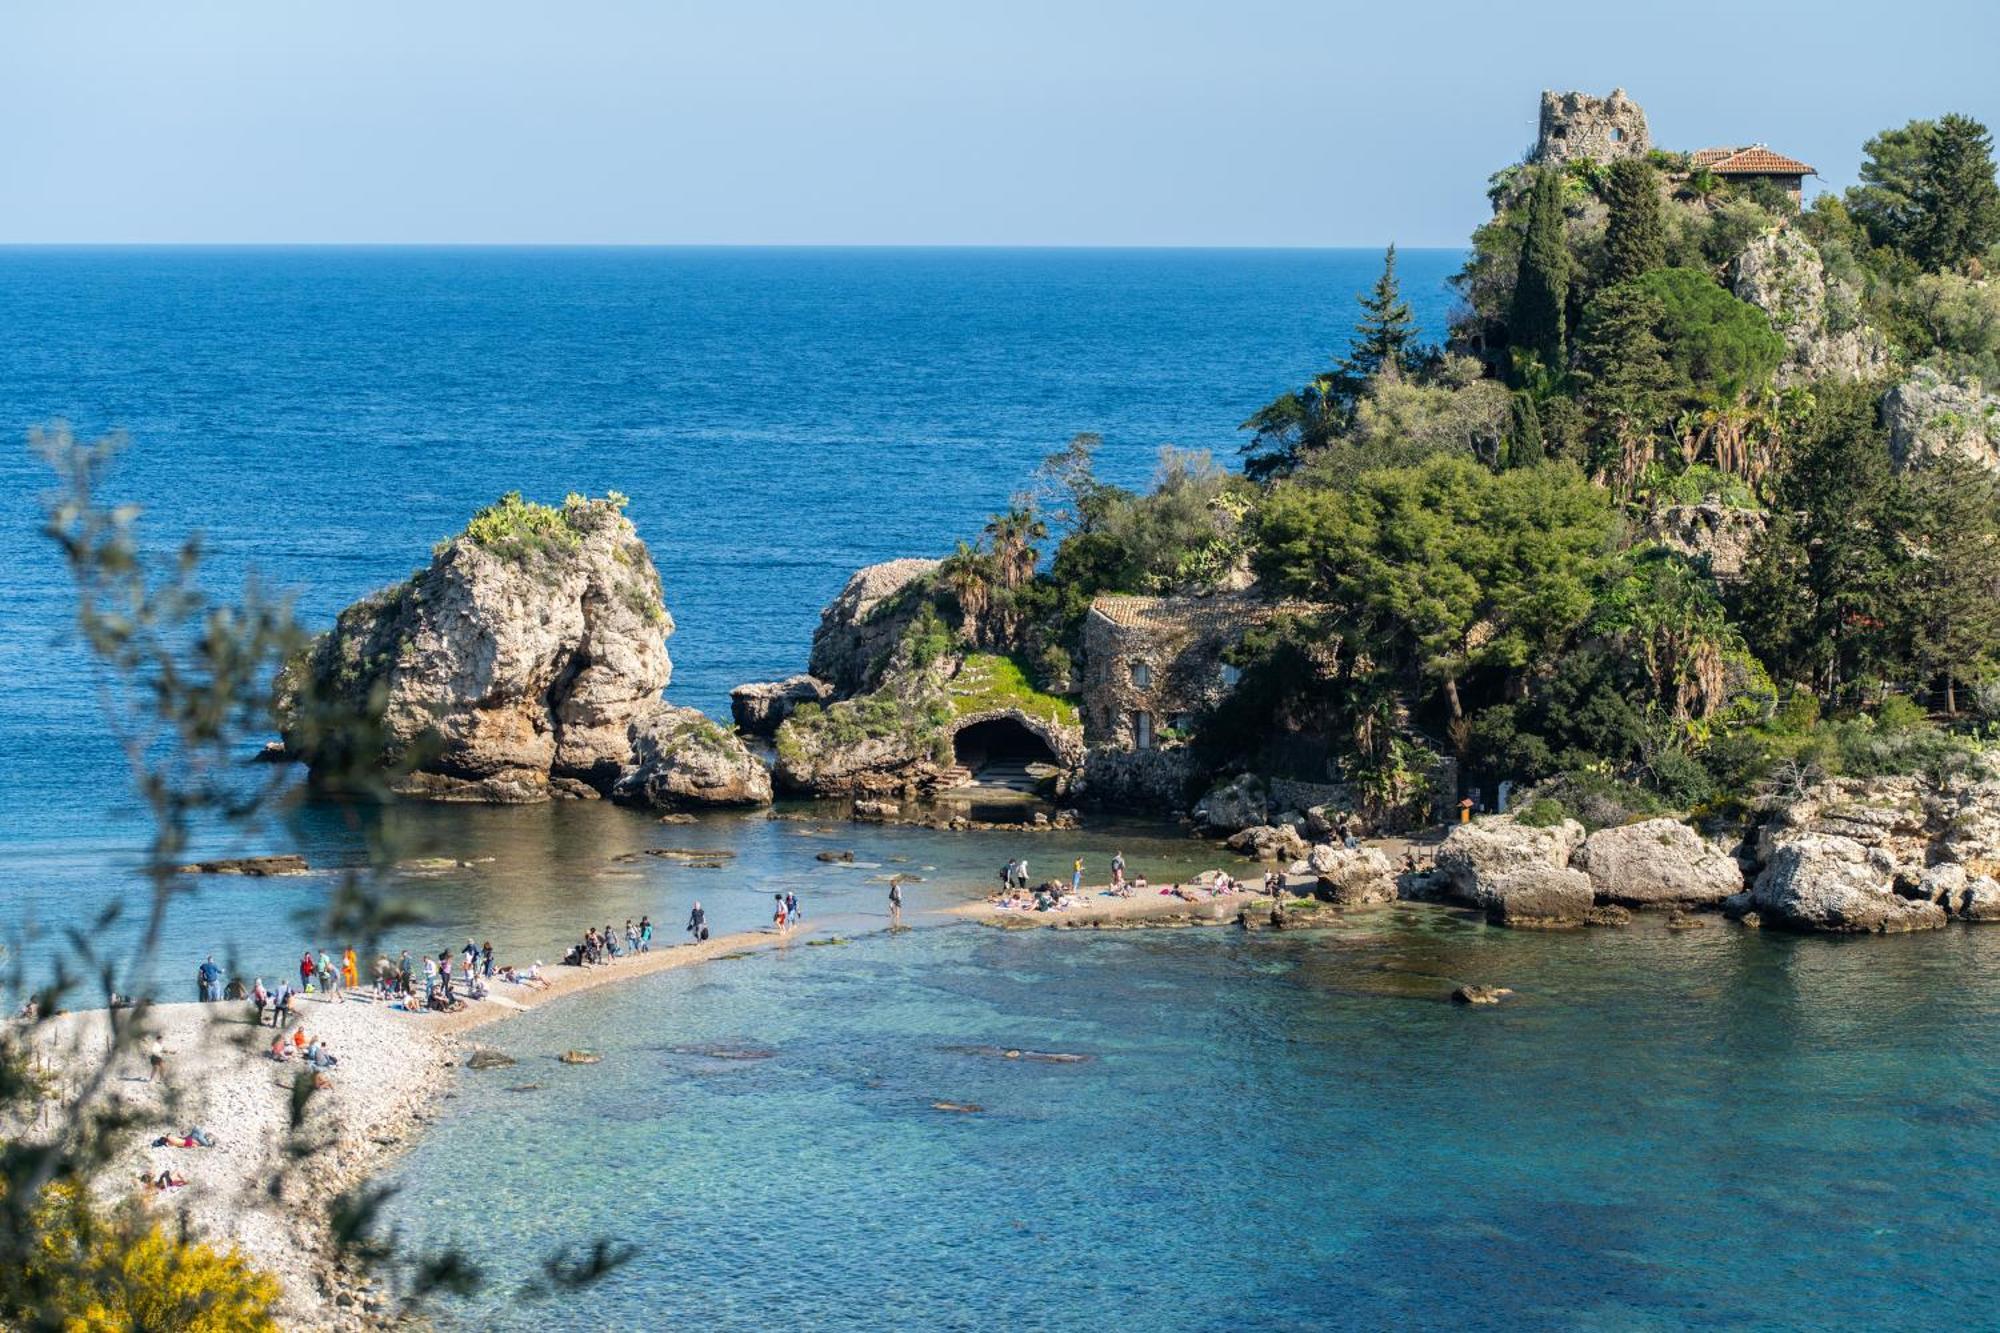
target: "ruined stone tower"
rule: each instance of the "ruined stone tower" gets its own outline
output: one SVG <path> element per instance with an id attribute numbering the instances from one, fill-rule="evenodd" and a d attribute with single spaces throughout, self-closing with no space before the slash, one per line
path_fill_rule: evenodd
<path id="1" fill-rule="evenodd" d="M 1575 92 L 1561 94 L 1544 90 L 1541 101 L 1538 139 L 1533 160 L 1538 163 L 1563 163 L 1584 157 L 1607 163 L 1621 158 L 1643 156 L 1652 147 L 1643 108 L 1628 98 L 1623 89 L 1614 89 L 1606 99 Z"/>

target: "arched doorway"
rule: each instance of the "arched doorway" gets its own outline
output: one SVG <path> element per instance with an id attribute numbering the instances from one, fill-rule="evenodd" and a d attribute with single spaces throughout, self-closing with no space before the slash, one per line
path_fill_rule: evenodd
<path id="1" fill-rule="evenodd" d="M 968 773 L 975 784 L 986 787 L 1002 787 L 1024 792 L 1034 792 L 1043 777 L 1035 769 L 1059 766 L 1059 758 L 1046 740 L 1017 718 L 1001 717 L 974 723 L 959 730 L 952 739 L 956 765 Z"/>

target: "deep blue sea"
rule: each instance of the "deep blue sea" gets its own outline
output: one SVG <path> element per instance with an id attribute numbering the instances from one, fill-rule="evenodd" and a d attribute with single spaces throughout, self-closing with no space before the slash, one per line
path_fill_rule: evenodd
<path id="1" fill-rule="evenodd" d="M 222 853 L 302 850 L 322 872 L 291 880 L 190 880 L 165 935 L 158 993 L 177 999 L 206 951 L 247 975 L 278 970 L 314 939 L 304 929 L 377 819 L 396 825 L 405 855 L 466 862 L 391 876 L 431 919 L 389 939 L 392 950 L 489 936 L 504 958 L 549 957 L 584 924 L 651 914 L 670 940 L 696 897 L 724 931 L 763 921 L 774 888 L 798 889 L 821 940 L 585 994 L 488 1032 L 522 1064 L 440 1086 L 440 1122 L 397 1173 L 416 1235 L 465 1243 L 491 1276 L 483 1295 L 436 1312 L 445 1328 L 1371 1329 L 1959 1328 L 1993 1326 L 2000 1287 L 1987 1254 L 2000 1196 L 2000 928 L 1838 942 L 1739 931 L 1506 933 L 1438 908 L 1393 908 L 1312 933 L 997 933 L 928 915 L 976 893 L 1011 854 L 1055 866 L 1124 849 L 1136 870 L 1167 879 L 1218 859 L 1173 829 L 1113 824 L 1037 839 L 715 814 L 688 828 L 596 803 L 509 809 L 311 805 Z M 860 563 L 946 550 L 1029 481 L 1038 460 L 1081 430 L 1103 434 L 1102 475 L 1141 486 L 1165 443 L 1234 456 L 1242 418 L 1344 345 L 1374 252 L 811 250 L 1 250 L 0 606 L 0 936 L 31 977 L 76 952 L 63 927 L 116 949 L 131 928 L 92 926 L 107 904 L 131 900 L 142 829 L 84 657 L 67 637 L 68 588 L 37 517 L 48 479 L 20 441 L 40 422 L 130 434 L 107 491 L 139 505 L 161 546 L 204 531 L 219 589 L 252 573 L 293 592 L 313 623 L 426 560 L 431 545 L 500 493 L 627 492 L 678 622 L 672 698 L 722 715 L 730 685 L 800 669 L 818 609 Z M 550 1307 L 515 1296 L 550 1245 L 604 1234 L 638 1242 L 638 1257 L 587 1298 Z M 1456 252 L 1404 253 L 1405 290 L 1429 330 L 1442 329 Z M 913 932 L 881 934 L 883 879 L 912 873 Z M 1515 1005 L 1470 1013 L 1442 1002 L 1458 980 L 1515 986 Z M 734 853 L 704 870 L 638 854 L 669 843 Z M 1084 1054 L 1066 1064 L 996 1059 L 991 1046 Z M 551 1057 L 581 1044 L 604 1063 L 569 1069 Z"/>

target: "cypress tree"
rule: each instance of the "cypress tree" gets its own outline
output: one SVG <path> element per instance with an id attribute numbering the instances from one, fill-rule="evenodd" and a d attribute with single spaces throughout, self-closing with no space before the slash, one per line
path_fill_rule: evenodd
<path id="1" fill-rule="evenodd" d="M 1512 345 L 1539 358 L 1547 368 L 1560 372 L 1565 364 L 1565 312 L 1571 276 L 1571 261 L 1565 241 L 1561 172 L 1545 167 L 1538 172 L 1530 194 L 1526 234 L 1517 271 L 1509 331 Z"/>
<path id="2" fill-rule="evenodd" d="M 1955 113 L 1938 119 L 1927 141 L 1913 192 L 1916 217 L 1910 253 L 1925 268 L 1933 271 L 1954 268 L 1980 255 L 2000 240 L 2000 187 L 1995 183 L 1992 136 L 1982 123 Z"/>
<path id="3" fill-rule="evenodd" d="M 1347 355 L 1340 364 L 1341 372 L 1356 381 L 1363 381 L 1385 370 L 1396 374 L 1407 368 L 1409 348 L 1417 336 L 1411 308 L 1402 300 L 1395 268 L 1396 252 L 1393 244 L 1387 248 L 1382 274 L 1370 292 L 1358 298 L 1364 316 L 1357 326 Z"/>
<path id="4" fill-rule="evenodd" d="M 1609 286 L 1665 265 L 1666 239 L 1657 175 L 1651 164 L 1640 158 L 1625 158 L 1611 166 L 1604 192 L 1609 211 L 1606 241 L 1608 267 L 1605 282 Z"/>
<path id="5" fill-rule="evenodd" d="M 1581 404 L 1601 434 L 1591 470 L 1612 483 L 1617 494 L 1628 494 L 1651 458 L 1654 433 L 1666 415 L 1673 372 L 1658 330 L 1667 316 L 1663 302 L 1639 283 L 1625 283 L 1605 289 L 1592 301 L 1579 334 L 1577 379 L 1582 383 Z"/>
<path id="6" fill-rule="evenodd" d="M 1525 390 L 1516 390 L 1511 396 L 1507 447 L 1507 466 L 1512 467 L 1529 466 L 1544 459 L 1546 451 L 1538 408 L 1534 396 Z"/>

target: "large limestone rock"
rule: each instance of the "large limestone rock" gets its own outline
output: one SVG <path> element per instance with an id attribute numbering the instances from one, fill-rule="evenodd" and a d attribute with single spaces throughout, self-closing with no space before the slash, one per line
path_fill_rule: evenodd
<path id="1" fill-rule="evenodd" d="M 1965 866 L 1954 862 L 1947 862 L 1929 868 L 1914 886 L 1906 890 L 1906 896 L 1940 906 L 1951 918 L 1969 921 L 1989 921 L 2000 919 L 2000 882 L 1985 874 L 1969 874 Z"/>
<path id="2" fill-rule="evenodd" d="M 1987 392 L 1978 382 L 1948 380 L 1933 369 L 1923 365 L 1886 394 L 1881 407 L 1889 431 L 1892 459 L 1898 470 L 1924 466 L 1945 458 L 1958 458 L 1990 472 L 2000 472 L 2000 393 Z"/>
<path id="3" fill-rule="evenodd" d="M 1739 580 L 1748 564 L 1752 547 L 1768 523 L 1764 511 L 1727 506 L 1713 499 L 1698 504 L 1662 506 L 1645 519 L 1645 535 L 1694 560 L 1705 561 L 1714 578 L 1723 581 Z"/>
<path id="4" fill-rule="evenodd" d="M 809 674 L 832 685 L 842 697 L 864 692 L 878 685 L 883 661 L 899 641 L 915 608 L 898 597 L 911 583 L 932 573 L 940 563 L 935 559 L 903 558 L 864 567 L 851 576 L 839 595 L 824 610 L 811 644 Z"/>
<path id="5" fill-rule="evenodd" d="M 1254 827 L 1242 830 L 1227 839 L 1225 845 L 1241 854 L 1261 861 L 1290 863 L 1306 856 L 1310 849 L 1296 829 L 1288 825 Z"/>
<path id="6" fill-rule="evenodd" d="M 1931 849 L 1943 822 L 1927 785 L 1916 778 L 1891 776 L 1866 779 L 1839 779 L 1817 784 L 1777 811 L 1758 832 L 1757 861 L 1767 865 L 1780 845 L 1807 833 L 1847 839 L 1866 850 L 1880 853 L 1894 873 L 1899 867 L 1906 878 L 1914 880 L 1932 859 Z"/>
<path id="7" fill-rule="evenodd" d="M 1541 864 L 1529 864 L 1481 884 L 1479 904 L 1486 909 L 1490 922 L 1517 928 L 1551 928 L 1581 925 L 1590 919 L 1594 904 L 1591 878 L 1578 871 Z"/>
<path id="8" fill-rule="evenodd" d="M 762 805 L 772 800 L 771 775 L 737 737 L 694 709 L 663 707 L 633 724 L 631 735 L 632 766 L 620 777 L 613 794 L 621 800 L 666 809 L 688 806 Z"/>
<path id="9" fill-rule="evenodd" d="M 1320 844 L 1311 848 L 1306 861 L 1306 870 L 1315 876 L 1315 896 L 1342 906 L 1355 906 L 1395 901 L 1399 895 L 1395 870 L 1387 856 L 1378 849 L 1370 847 L 1350 849 L 1338 845 Z"/>
<path id="10" fill-rule="evenodd" d="M 1582 825 L 1571 819 L 1550 827 L 1535 827 L 1519 823 L 1513 815 L 1481 819 L 1453 827 L 1436 851 L 1433 864 L 1449 878 L 1454 896 L 1486 908 L 1500 879 L 1519 871 L 1534 869 L 1564 870 L 1584 836 Z"/>
<path id="11" fill-rule="evenodd" d="M 798 674 L 776 682 L 751 683 L 738 686 L 731 693 L 732 716 L 737 727 L 746 734 L 768 737 L 774 735 L 779 727 L 801 703 L 826 704 L 835 692 L 830 684 L 808 674 Z"/>
<path id="12" fill-rule="evenodd" d="M 1788 347 L 1787 358 L 1777 374 L 1781 386 L 1824 378 L 1861 379 L 1880 374 L 1889 366 L 1890 350 L 1887 340 L 1877 331 L 1859 322 L 1859 297 L 1842 283 L 1829 283 L 1819 252 L 1806 238 L 1790 228 L 1781 227 L 1753 239 L 1730 265 L 1730 288 L 1736 297 L 1764 310 Z"/>
<path id="13" fill-rule="evenodd" d="M 1217 785 L 1198 800 L 1192 813 L 1196 821 L 1217 832 L 1242 830 L 1265 824 L 1271 813 L 1266 785 L 1256 776 L 1246 773 Z"/>
<path id="14" fill-rule="evenodd" d="M 1894 862 L 1885 850 L 1868 848 L 1854 838 L 1805 831 L 1778 842 L 1750 892 L 1751 905 L 1765 918 L 1799 929 L 1832 932 L 1897 932 L 1941 927 L 1946 921 L 1945 910 L 1936 903 L 1903 898 L 1892 890 Z"/>
<path id="15" fill-rule="evenodd" d="M 444 800 L 523 802 L 612 792 L 634 765 L 634 740 L 670 711 L 660 697 L 672 674 L 665 640 L 673 631 L 654 564 L 617 500 L 570 499 L 560 510 L 525 504 L 512 495 L 478 515 L 465 533 L 437 545 L 429 565 L 405 582 L 351 605 L 280 682 L 280 714 L 287 747 L 323 775 L 353 763 L 406 771 L 397 784 L 405 794 Z M 373 719 L 372 728 L 349 725 L 355 716 Z"/>
<path id="16" fill-rule="evenodd" d="M 1742 871 L 1735 859 L 1712 848 L 1694 830 L 1676 820 L 1663 818 L 1598 831 L 1589 835 L 1571 858 L 1571 866 L 1587 875 L 1598 898 L 1630 907 L 1715 905 L 1744 888 Z"/>

